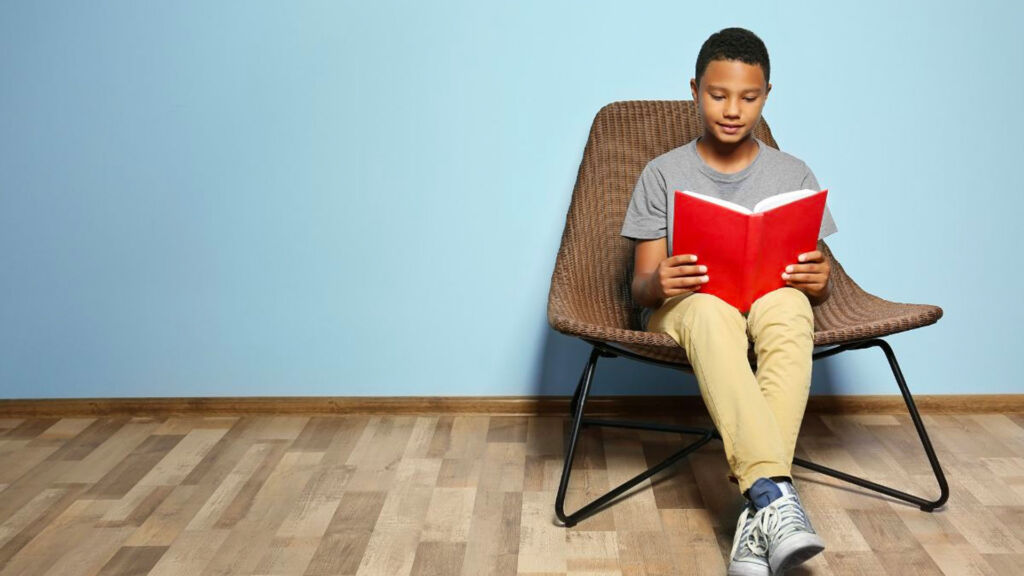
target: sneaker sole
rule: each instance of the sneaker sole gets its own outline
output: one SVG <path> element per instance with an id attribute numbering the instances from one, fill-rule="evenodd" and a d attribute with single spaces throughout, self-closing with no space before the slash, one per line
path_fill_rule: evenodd
<path id="1" fill-rule="evenodd" d="M 731 562 L 728 569 L 728 576 L 770 576 L 769 565 L 760 565 L 749 562 Z"/>
<path id="2" fill-rule="evenodd" d="M 776 549 L 772 559 L 776 561 L 771 563 L 771 574 L 780 574 L 789 569 L 803 563 L 824 550 L 824 541 L 815 534 L 807 534 L 802 536 L 792 536 Z"/>

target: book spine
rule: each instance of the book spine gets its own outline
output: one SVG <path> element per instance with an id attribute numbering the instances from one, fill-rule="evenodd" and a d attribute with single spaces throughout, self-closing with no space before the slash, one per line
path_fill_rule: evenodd
<path id="1" fill-rule="evenodd" d="M 748 228 L 745 246 L 745 256 L 743 261 L 746 265 L 742 275 L 742 289 L 741 296 L 743 304 L 741 312 L 747 312 L 752 304 L 761 266 L 761 258 L 763 242 L 764 218 L 764 213 L 753 213 L 748 220 Z"/>

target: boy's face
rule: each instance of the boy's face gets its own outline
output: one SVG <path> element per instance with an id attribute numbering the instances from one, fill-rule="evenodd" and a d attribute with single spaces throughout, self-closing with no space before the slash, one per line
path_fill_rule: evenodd
<path id="1" fill-rule="evenodd" d="M 766 84 L 762 68 L 758 65 L 752 65 L 736 60 L 716 60 L 709 63 L 698 86 L 697 79 L 691 79 L 691 90 L 705 127 L 704 136 L 725 143 L 739 143 L 749 138 L 761 115 L 771 84 Z"/>

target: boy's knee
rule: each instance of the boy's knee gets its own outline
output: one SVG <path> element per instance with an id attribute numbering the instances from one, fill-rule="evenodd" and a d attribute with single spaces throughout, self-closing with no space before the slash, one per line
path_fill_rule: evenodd
<path id="1" fill-rule="evenodd" d="M 813 332 L 813 311 L 809 300 L 805 294 L 796 288 L 787 286 L 767 293 L 753 303 L 748 317 L 752 324 L 768 321 L 773 323 L 782 322 L 788 324 L 808 326 Z"/>
<path id="2" fill-rule="evenodd" d="M 689 298 L 690 302 L 685 312 L 682 316 L 684 327 L 691 330 L 699 330 L 703 327 L 710 326 L 720 328 L 724 326 L 731 327 L 741 332 L 745 332 L 745 320 L 736 308 L 714 295 L 698 293 L 692 294 Z"/>

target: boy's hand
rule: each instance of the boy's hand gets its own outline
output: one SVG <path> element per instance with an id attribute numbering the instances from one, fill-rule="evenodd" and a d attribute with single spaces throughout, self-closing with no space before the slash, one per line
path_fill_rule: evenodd
<path id="1" fill-rule="evenodd" d="M 830 266 L 821 251 L 816 250 L 811 252 L 803 253 L 798 256 L 799 264 L 794 264 L 787 266 L 781 277 L 786 280 L 786 284 L 803 292 L 807 295 L 813 304 L 822 303 L 828 296 L 828 281 L 830 274 Z"/>
<path id="2" fill-rule="evenodd" d="M 695 264 L 698 256 L 691 254 L 669 256 L 660 262 L 651 279 L 650 286 L 651 295 L 655 297 L 660 304 L 664 299 L 684 293 L 699 290 L 702 284 L 707 282 L 709 278 L 706 266 Z"/>

